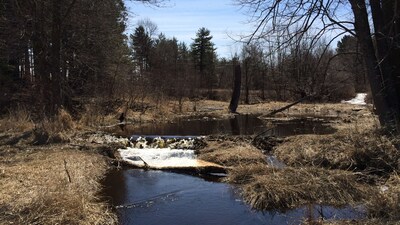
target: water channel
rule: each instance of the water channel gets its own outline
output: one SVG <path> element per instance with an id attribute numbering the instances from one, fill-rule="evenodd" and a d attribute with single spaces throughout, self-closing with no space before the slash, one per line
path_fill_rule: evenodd
<path id="1" fill-rule="evenodd" d="M 170 225 L 191 224 L 214 225 L 231 224 L 255 225 L 262 224 L 299 224 L 307 218 L 342 219 L 357 219 L 363 216 L 362 209 L 352 208 L 345 208 L 337 209 L 332 207 L 315 205 L 296 209 L 283 213 L 272 211 L 262 212 L 252 210 L 250 206 L 244 203 L 233 186 L 220 182 L 218 177 L 204 177 L 192 176 L 188 174 L 159 171 L 145 170 L 125 168 L 121 170 L 112 170 L 105 179 L 105 196 L 116 209 L 121 224 L 149 225 L 154 224 Z M 256 116 L 241 116 L 228 120 L 195 120 L 147 126 L 134 130 L 124 129 L 125 134 L 134 135 L 196 135 L 219 134 L 254 134 L 266 129 L 264 123 Z M 325 134 L 334 132 L 333 128 L 320 121 L 297 120 L 288 122 L 278 122 L 274 124 L 275 128 L 268 131 L 277 136 L 285 136 L 302 133 L 314 133 Z"/>

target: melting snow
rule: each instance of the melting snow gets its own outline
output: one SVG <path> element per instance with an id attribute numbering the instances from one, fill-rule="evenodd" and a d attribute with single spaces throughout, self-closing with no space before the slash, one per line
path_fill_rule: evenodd
<path id="1" fill-rule="evenodd" d="M 357 93 L 356 97 L 347 101 L 344 101 L 343 99 L 342 103 L 345 103 L 357 105 L 366 105 L 365 99 L 367 95 L 366 93 Z"/>

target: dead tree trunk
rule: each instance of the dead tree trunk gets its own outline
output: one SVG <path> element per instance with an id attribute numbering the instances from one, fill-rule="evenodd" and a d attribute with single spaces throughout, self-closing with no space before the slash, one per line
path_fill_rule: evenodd
<path id="1" fill-rule="evenodd" d="M 236 113 L 236 112 L 240 98 L 241 84 L 241 69 L 240 65 L 236 65 L 235 67 L 234 76 L 234 84 L 232 96 L 229 107 L 230 112 L 232 113 Z"/>

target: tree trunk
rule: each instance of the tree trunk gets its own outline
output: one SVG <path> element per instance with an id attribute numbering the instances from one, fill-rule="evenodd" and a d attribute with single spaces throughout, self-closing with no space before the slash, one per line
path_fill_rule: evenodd
<path id="1" fill-rule="evenodd" d="M 240 97 L 241 83 L 241 69 L 240 65 L 236 65 L 235 67 L 234 76 L 234 84 L 232 96 L 229 107 L 230 112 L 232 113 L 236 113 Z"/>
<path id="2" fill-rule="evenodd" d="M 391 79 L 385 66 L 386 63 L 382 64 L 376 56 L 370 29 L 369 27 L 367 10 L 366 5 L 364 0 L 349 0 L 351 4 L 355 19 L 355 29 L 358 40 L 360 43 L 361 48 L 367 68 L 367 73 L 370 84 L 374 102 L 379 119 L 382 126 L 387 128 L 392 132 L 399 131 L 399 109 L 397 106 L 397 94 L 394 94 L 395 90 L 393 87 L 394 83 Z M 378 47 L 378 53 L 383 50 L 384 46 L 381 42 Z M 374 22 L 376 26 L 380 26 L 379 21 L 375 21 L 377 15 L 375 14 Z"/>
<path id="3" fill-rule="evenodd" d="M 62 83 L 60 68 L 61 64 L 60 56 L 61 58 L 61 0 L 53 0 L 52 11 L 52 21 L 51 44 L 52 42 L 51 49 L 51 71 L 52 93 L 52 101 L 51 106 L 52 114 L 56 113 L 63 103 L 62 98 L 61 81 Z"/>
<path id="4" fill-rule="evenodd" d="M 50 83 L 47 62 L 46 57 L 48 52 L 47 43 L 47 39 L 45 34 L 43 21 L 44 21 L 44 2 L 38 2 L 35 4 L 34 17 L 34 26 L 32 36 L 32 45 L 34 58 L 34 71 L 35 81 L 37 85 L 37 95 L 39 100 L 39 104 L 43 112 L 43 116 L 45 115 L 48 109 L 49 104 L 49 100 L 50 92 L 49 94 L 50 87 Z"/>
<path id="5" fill-rule="evenodd" d="M 265 70 L 267 69 L 263 69 L 262 72 L 262 100 L 265 100 L 266 99 L 265 94 L 265 86 L 266 76 L 266 72 Z"/>
<path id="6" fill-rule="evenodd" d="M 245 103 L 248 104 L 249 104 L 249 66 L 246 58 L 245 60 L 245 88 Z"/>
<path id="7" fill-rule="evenodd" d="M 31 80 L 30 65 L 30 60 L 29 47 L 28 43 L 27 43 L 24 49 L 24 70 L 23 79 L 28 82 L 32 81 Z"/>

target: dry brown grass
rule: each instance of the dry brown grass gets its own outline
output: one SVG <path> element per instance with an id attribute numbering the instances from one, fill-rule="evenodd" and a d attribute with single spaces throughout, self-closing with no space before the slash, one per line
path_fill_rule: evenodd
<path id="1" fill-rule="evenodd" d="M 222 165 L 226 167 L 235 166 L 242 164 L 266 163 L 265 156 L 261 151 L 248 143 L 242 142 L 224 141 L 226 142 L 209 141 L 206 148 L 199 150 L 199 158 L 203 160 L 213 162 Z"/>
<path id="2" fill-rule="evenodd" d="M 400 225 L 400 175 L 394 172 L 385 183 L 384 185 L 378 187 L 379 191 L 377 195 L 370 196 L 370 198 L 366 205 L 369 213 L 369 216 L 373 218 L 378 218 L 383 219 L 387 221 L 397 221 Z"/>
<path id="3" fill-rule="evenodd" d="M 306 167 L 300 168 L 289 168 L 279 169 L 271 168 L 265 165 L 261 165 L 257 168 L 251 165 L 233 168 L 230 172 L 227 181 L 233 183 L 240 184 L 245 201 L 252 205 L 254 208 L 262 210 L 285 210 L 295 208 L 307 204 L 317 204 L 337 206 L 352 205 L 359 203 L 364 199 L 367 193 L 371 191 L 358 183 L 355 175 L 349 172 L 337 170 L 330 170 Z"/>
<path id="4" fill-rule="evenodd" d="M 60 109 L 58 113 L 54 118 L 50 119 L 47 118 L 42 120 L 37 126 L 42 128 L 48 132 L 51 133 L 57 133 L 62 132 L 69 131 L 75 128 L 76 127 L 75 123 L 72 118 L 72 117 L 68 112 L 63 109 Z"/>
<path id="5" fill-rule="evenodd" d="M 0 120 L 0 132 L 23 132 L 31 129 L 35 126 L 31 118 L 31 115 L 27 109 L 23 107 L 18 107 L 16 108 L 8 111 L 10 112 L 2 118 Z"/>
<path id="6" fill-rule="evenodd" d="M 390 138 L 383 135 L 376 130 L 359 131 L 352 129 L 346 129 L 331 135 L 301 135 L 288 138 L 287 141 L 275 148 L 273 153 L 282 161 L 288 165 L 297 167 L 304 166 L 315 166 L 339 169 L 363 171 L 376 174 L 384 175 L 400 169 L 400 152 L 396 150 Z"/>
<path id="7" fill-rule="evenodd" d="M 376 219 L 364 219 L 360 220 L 324 220 L 310 221 L 306 221 L 301 224 L 303 225 L 392 225 L 399 224 L 398 222 L 394 221 L 387 221 Z"/>
<path id="8" fill-rule="evenodd" d="M 46 118 L 41 121 L 35 125 L 35 129 L 33 131 L 34 137 L 31 144 L 40 144 L 59 143 L 70 142 L 70 135 L 76 127 L 76 124 L 69 113 L 63 109 L 60 109 L 57 115 L 53 118 Z"/>
<path id="9" fill-rule="evenodd" d="M 21 152 L 7 157 L 0 162 L 0 224 L 116 224 L 116 216 L 98 198 L 98 193 L 101 189 L 100 182 L 107 169 L 107 164 L 104 158 L 97 154 L 84 153 L 79 151 L 69 149 L 59 150 L 51 150 L 27 149 L 24 153 Z M 69 182 L 67 171 L 71 177 L 71 182 Z M 67 170 L 65 168 L 64 161 L 65 160 Z"/>
<path id="10" fill-rule="evenodd" d="M 85 108 L 83 112 L 82 111 L 79 120 L 78 118 L 77 124 L 77 128 L 79 128 L 99 126 L 105 122 L 106 121 L 105 116 L 99 106 L 93 103 L 89 103 L 84 106 L 84 108 Z M 114 117 L 115 115 L 114 122 L 118 120 L 115 114 Z"/>

